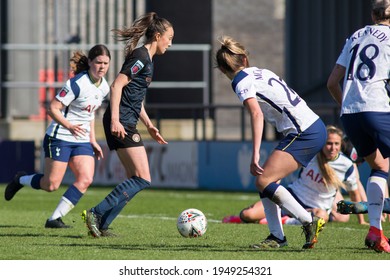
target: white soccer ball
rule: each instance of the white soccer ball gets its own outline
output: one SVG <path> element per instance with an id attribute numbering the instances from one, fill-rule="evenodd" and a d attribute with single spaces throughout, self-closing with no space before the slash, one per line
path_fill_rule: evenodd
<path id="1" fill-rule="evenodd" d="M 183 211 L 179 216 L 177 222 L 177 228 L 179 232 L 183 237 L 187 237 L 191 238 L 203 236 L 207 229 L 207 220 L 204 214 L 198 209 L 191 208 Z"/>

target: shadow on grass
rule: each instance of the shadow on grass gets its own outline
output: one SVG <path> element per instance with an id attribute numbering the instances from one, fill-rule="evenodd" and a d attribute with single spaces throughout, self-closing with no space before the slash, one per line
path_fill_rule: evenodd
<path id="1" fill-rule="evenodd" d="M 7 233 L 5 234 L 0 234 L 0 238 L 3 237 L 36 237 L 41 239 L 42 237 L 47 238 L 66 238 L 77 239 L 81 239 L 84 237 L 80 235 L 67 235 L 53 234 L 49 234 L 31 233 L 18 233 L 20 234 L 14 233 Z"/>
<path id="2" fill-rule="evenodd" d="M 261 251 L 245 247 L 238 247 L 229 249 L 223 248 L 219 246 L 214 246 L 209 244 L 203 245 L 196 244 L 190 245 L 177 245 L 155 244 L 151 244 L 147 245 L 143 244 L 102 244 L 77 244 L 53 244 L 50 246 L 69 247 L 75 247 L 103 250 L 136 251 L 156 251 L 185 252 L 222 252 L 241 253 L 245 252 L 249 253 L 270 252 L 275 253 L 279 253 L 283 254 L 287 252 L 301 252 L 306 250 L 292 249 L 276 249 L 261 250 Z"/>
<path id="3" fill-rule="evenodd" d="M 29 226 L 15 225 L 0 225 L 0 228 L 34 228 L 33 226 Z"/>

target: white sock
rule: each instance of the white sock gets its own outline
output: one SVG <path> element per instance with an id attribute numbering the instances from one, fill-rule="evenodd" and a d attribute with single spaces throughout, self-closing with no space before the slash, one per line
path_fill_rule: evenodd
<path id="1" fill-rule="evenodd" d="M 373 176 L 368 178 L 367 186 L 368 212 L 368 214 L 370 225 L 382 230 L 381 220 L 384 201 L 384 197 L 385 189 L 387 186 L 387 180 L 381 177 Z"/>
<path id="2" fill-rule="evenodd" d="M 266 217 L 269 229 L 271 234 L 272 234 L 276 237 L 281 240 L 283 240 L 285 236 L 284 233 L 281 220 L 281 211 L 280 207 L 273 202 L 268 198 L 262 198 L 261 200 L 263 204 Z"/>
<path id="3" fill-rule="evenodd" d="M 276 190 L 273 197 L 273 201 L 279 201 L 278 205 L 292 216 L 297 219 L 304 225 L 305 225 L 312 222 L 312 218 L 311 214 L 300 205 L 291 194 L 289 191 L 284 188 L 285 187 L 279 186 Z"/>
<path id="4" fill-rule="evenodd" d="M 60 200 L 60 201 L 52 215 L 49 219 L 50 221 L 64 216 L 71 211 L 74 207 L 74 206 L 67 198 L 63 197 Z"/>

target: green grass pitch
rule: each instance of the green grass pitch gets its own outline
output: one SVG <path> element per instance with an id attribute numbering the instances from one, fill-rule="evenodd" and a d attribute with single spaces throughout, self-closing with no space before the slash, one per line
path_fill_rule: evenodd
<path id="1" fill-rule="evenodd" d="M 390 260 L 390 254 L 379 254 L 364 247 L 364 239 L 369 226 L 358 225 L 356 216 L 352 216 L 349 223 L 327 223 L 319 238 L 319 242 L 312 250 L 302 250 L 304 236 L 299 226 L 283 226 L 290 246 L 284 248 L 261 251 L 250 249 L 248 245 L 261 241 L 269 234 L 267 225 L 251 224 L 222 224 L 221 221 L 224 216 L 238 213 L 242 209 L 258 199 L 258 195 L 253 193 L 212 192 L 189 190 L 166 190 L 150 189 L 142 191 L 128 204 L 112 225 L 112 230 L 120 236 L 113 238 L 94 238 L 89 236 L 80 215 L 83 209 L 89 208 L 100 202 L 112 189 L 92 185 L 80 202 L 63 220 L 73 228 L 67 229 L 44 229 L 45 222 L 57 205 L 59 199 L 66 189 L 64 186 L 52 194 L 25 187 L 9 203 L 3 199 L 0 205 L 0 259 L 5 260 L 178 260 Z M 181 237 L 176 228 L 176 218 L 185 208 L 199 208 L 208 218 L 208 229 L 203 237 L 190 239 Z M 386 221 L 383 225 L 386 234 L 390 235 L 390 223 Z M 0 191 L 3 195 L 5 185 L 0 185 Z"/>

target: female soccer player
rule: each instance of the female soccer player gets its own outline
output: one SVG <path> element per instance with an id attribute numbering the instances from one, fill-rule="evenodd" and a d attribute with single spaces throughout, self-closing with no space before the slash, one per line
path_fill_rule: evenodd
<path id="1" fill-rule="evenodd" d="M 327 126 L 328 138 L 320 153 L 310 161 L 308 165 L 300 170 L 298 178 L 286 187 L 300 204 L 308 211 L 328 222 L 329 220 L 341 222 L 348 222 L 349 216 L 339 214 L 336 210 L 336 202 L 343 198 L 340 191 L 340 187 L 348 191 L 353 201 L 361 202 L 360 192 L 358 187 L 356 174 L 353 162 L 340 151 L 342 143 L 343 134 L 342 130 L 334 126 Z M 261 201 L 259 201 L 249 207 L 242 210 L 239 217 L 234 216 L 230 217 L 226 217 L 225 222 L 236 221 L 249 223 L 256 222 L 264 223 L 265 215 Z M 289 218 L 288 213 L 282 213 L 282 222 L 288 224 L 295 223 L 295 218 Z M 359 224 L 365 224 L 364 215 L 359 215 Z M 269 243 L 266 242 L 260 245 L 265 248 L 268 248 Z"/>
<path id="2" fill-rule="evenodd" d="M 49 192 L 56 191 L 60 186 L 68 165 L 75 176 L 75 182 L 69 186 L 52 215 L 46 222 L 45 228 L 69 228 L 61 219 L 77 204 L 93 180 L 95 166 L 94 155 L 99 159 L 103 157 L 102 150 L 95 138 L 94 120 L 95 112 L 109 93 L 109 86 L 104 77 L 108 70 L 111 58 L 109 50 L 103 45 L 96 45 L 89 50 L 88 57 L 80 52 L 75 52 L 71 60 L 71 68 L 75 74 L 74 78 L 69 79 L 50 104 L 48 113 L 53 120 L 47 129 L 43 143 L 45 154 L 45 164 L 44 173 L 28 175 L 24 172 L 18 172 L 13 181 L 9 183 L 5 190 L 5 198 L 8 202 L 24 185 L 28 185 L 35 189 L 41 189 Z"/>
<path id="3" fill-rule="evenodd" d="M 389 102 L 390 90 L 389 82 L 390 48 L 390 0 L 374 0 L 372 6 L 372 18 L 375 24 L 366 26 L 356 31 L 347 41 L 328 79 L 327 86 L 332 96 L 341 106 L 341 120 L 347 135 L 360 155 L 366 160 L 372 170 L 366 187 L 368 203 L 368 213 L 370 228 L 365 240 L 365 245 L 377 251 L 390 253 L 390 246 L 387 238 L 383 232 L 381 221 L 385 192 L 389 170 L 390 142 L 390 106 Z M 339 83 L 344 76 L 343 91 Z"/>
<path id="4" fill-rule="evenodd" d="M 136 127 L 139 119 L 143 122 L 152 138 L 162 145 L 167 143 L 149 118 L 143 106 L 143 101 L 149 85 L 152 80 L 153 70 L 153 55 L 163 55 L 171 45 L 174 35 L 172 24 L 167 20 L 160 17 L 155 13 L 151 12 L 135 20 L 131 27 L 120 30 L 114 30 L 120 41 L 126 41 L 125 61 L 119 73 L 111 86 L 111 92 L 110 105 L 104 114 L 103 121 L 107 143 L 111 151 L 115 150 L 126 171 L 127 179 L 121 183 L 96 206 L 83 212 L 83 217 L 91 234 L 95 237 L 112 235 L 107 231 L 109 226 L 129 201 L 140 191 L 150 186 L 151 182 L 148 160 L 144 145 Z M 144 35 L 145 41 L 143 45 L 136 48 L 139 41 Z"/>
<path id="5" fill-rule="evenodd" d="M 317 241 L 318 235 L 326 222 L 320 217 L 312 217 L 279 182 L 282 179 L 302 166 L 306 166 L 310 161 L 322 148 L 326 140 L 326 128 L 320 118 L 309 108 L 304 100 L 296 93 L 279 77 L 269 70 L 250 66 L 247 52 L 243 46 L 229 37 L 222 37 L 221 46 L 216 55 L 217 68 L 231 80 L 233 90 L 250 114 L 253 140 L 252 159 L 250 165 L 250 173 L 256 177 L 256 186 L 262 199 L 271 234 L 267 239 L 273 239 L 280 247 L 288 244 L 284 235 L 281 220 L 281 208 L 288 212 L 302 223 L 307 242 L 303 245 L 303 249 L 312 248 Z M 265 162 L 263 166 L 260 166 L 260 148 L 262 139 L 264 120 L 272 124 L 284 137 Z M 253 247 L 258 248 L 255 244 Z"/>

